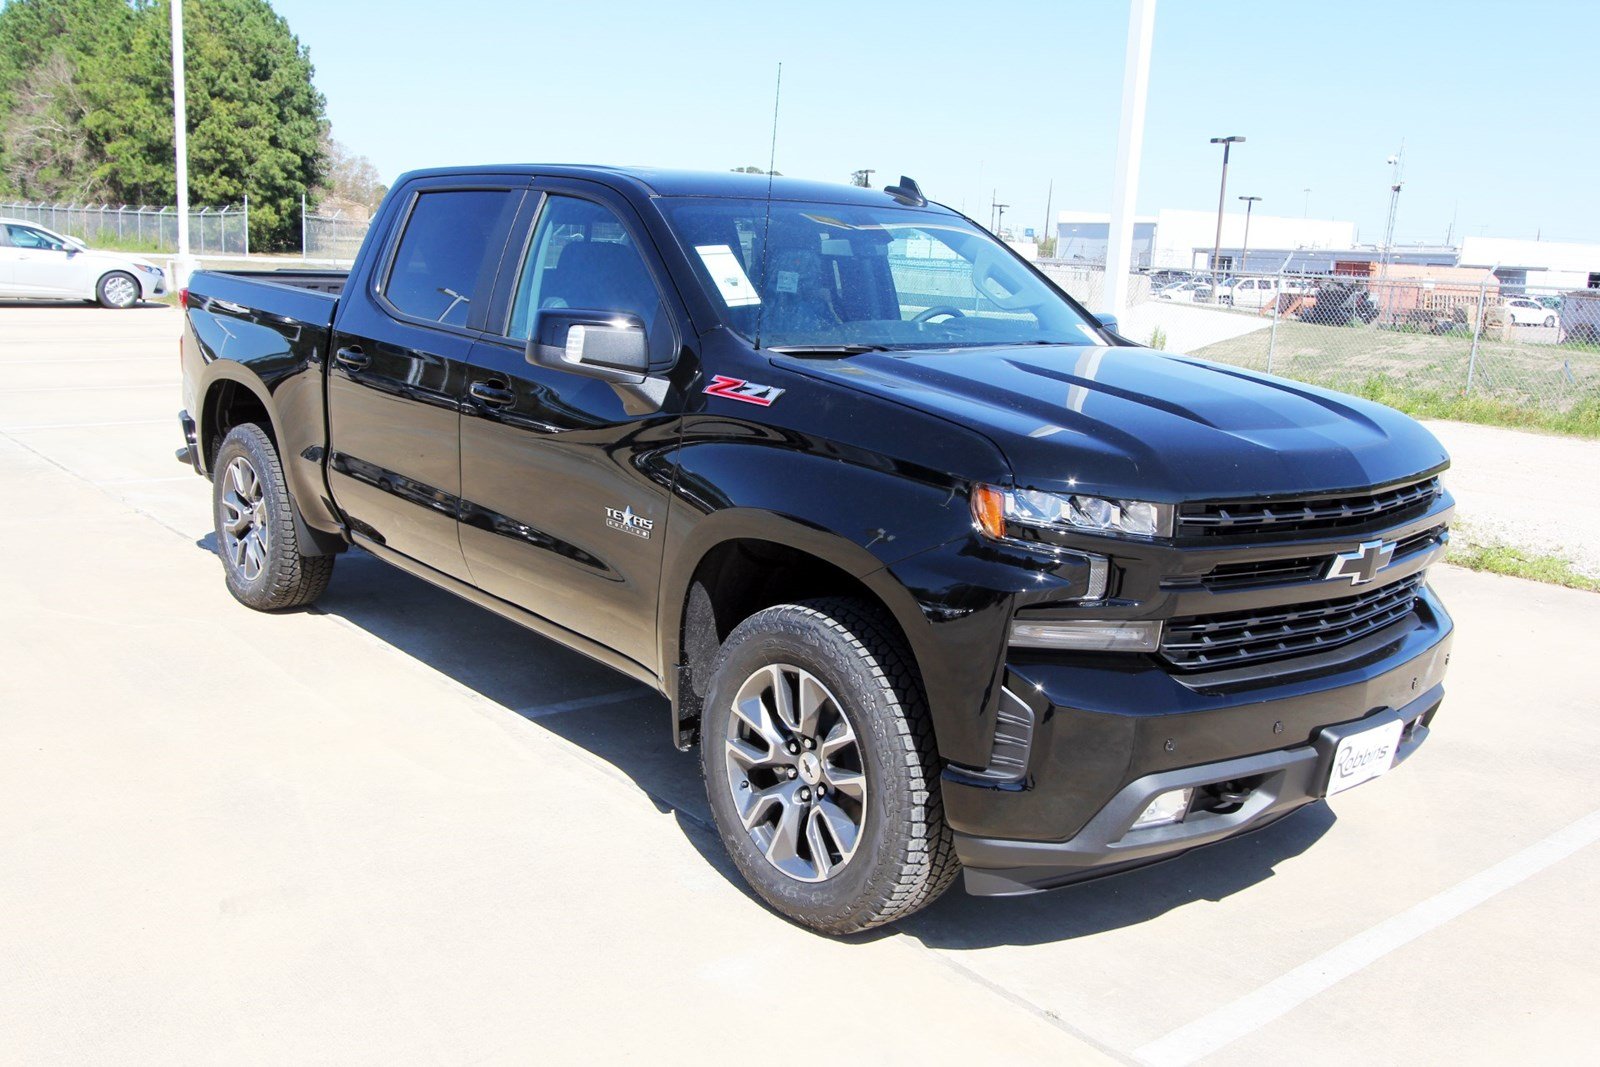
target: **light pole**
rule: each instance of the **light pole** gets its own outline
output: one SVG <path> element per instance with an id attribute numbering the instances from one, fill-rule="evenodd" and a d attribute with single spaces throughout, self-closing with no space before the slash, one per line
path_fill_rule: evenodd
<path id="1" fill-rule="evenodd" d="M 1309 205 L 1309 195 L 1313 190 L 1308 187 L 1302 190 L 1304 195 L 1303 214 L 1303 218 L 1308 217 Z"/>
<path id="2" fill-rule="evenodd" d="M 185 287 L 194 264 L 190 254 L 186 117 L 184 37 L 182 0 L 173 0 L 170 6 L 174 108 L 175 173 L 178 253 L 174 265 L 175 278 L 171 282 L 177 287 Z"/>
<path id="3" fill-rule="evenodd" d="M 1247 206 L 1246 220 L 1244 232 L 1243 244 L 1240 257 L 1239 272 L 1247 271 L 1248 240 L 1251 216 L 1254 202 L 1259 202 L 1262 198 L 1258 196 L 1239 196 L 1239 200 L 1246 202 Z"/>
<path id="4" fill-rule="evenodd" d="M 1216 231 L 1211 268 L 1211 303 L 1218 303 L 1220 298 L 1220 280 L 1219 276 L 1220 246 L 1223 224 L 1227 174 L 1232 143 L 1243 143 L 1246 139 L 1242 136 L 1235 135 L 1210 139 L 1210 143 L 1224 145 Z"/>

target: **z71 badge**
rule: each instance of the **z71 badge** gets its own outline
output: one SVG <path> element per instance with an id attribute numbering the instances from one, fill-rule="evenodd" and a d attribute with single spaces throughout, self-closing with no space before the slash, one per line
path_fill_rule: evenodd
<path id="1" fill-rule="evenodd" d="M 741 379 L 720 375 L 714 375 L 711 383 L 703 390 L 707 394 L 762 406 L 770 406 L 784 393 L 783 389 L 751 382 Z"/>
<path id="2" fill-rule="evenodd" d="M 606 526 L 645 539 L 650 539 L 654 524 L 653 520 L 632 513 L 631 506 L 621 510 L 606 507 Z"/>

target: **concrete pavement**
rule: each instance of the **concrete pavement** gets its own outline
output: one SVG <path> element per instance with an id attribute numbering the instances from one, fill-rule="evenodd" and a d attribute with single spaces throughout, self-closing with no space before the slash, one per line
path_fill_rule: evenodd
<path id="1" fill-rule="evenodd" d="M 312 613 L 252 614 L 227 597 L 211 547 L 207 485 L 177 465 L 175 312 L 0 307 L 0 546 L 0 753 L 0 1004 L 0 1051 L 13 1062 L 521 1062 L 538 1057 L 722 1062 L 817 1049 L 874 1061 L 1243 1062 L 1288 1054 L 1301 1063 L 1577 1061 L 1595 1049 L 1591 1020 L 1600 1004 L 1600 937 L 1589 902 L 1600 865 L 1596 703 L 1585 660 L 1600 625 L 1600 597 L 1442 567 L 1434 580 L 1460 625 L 1446 704 L 1427 747 L 1396 773 L 1257 833 L 1148 870 L 1039 897 L 981 901 L 956 892 L 897 929 L 842 943 L 813 937 L 776 918 L 744 891 L 711 831 L 695 761 L 670 749 L 663 700 L 629 681 L 357 553 L 341 558 L 330 593 Z"/>

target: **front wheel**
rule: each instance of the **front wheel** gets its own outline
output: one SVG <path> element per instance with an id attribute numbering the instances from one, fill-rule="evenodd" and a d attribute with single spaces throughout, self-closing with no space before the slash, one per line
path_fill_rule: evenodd
<path id="1" fill-rule="evenodd" d="M 904 643 L 869 605 L 846 599 L 827 599 L 767 608 L 743 621 L 729 636 L 718 655 L 702 720 L 701 755 L 710 806 L 721 838 L 744 878 L 763 899 L 791 920 L 828 934 L 849 934 L 903 918 L 932 902 L 949 887 L 959 869 L 943 813 L 937 752 L 920 684 Z"/>
<path id="2" fill-rule="evenodd" d="M 1557 323 L 1556 317 L 1552 315 L 1553 316 L 1548 316 L 1544 319 L 1543 324 L 1546 328 L 1553 328 Z"/>
<path id="3" fill-rule="evenodd" d="M 246 423 L 231 429 L 219 448 L 212 468 L 216 547 L 224 566 L 227 588 L 241 603 L 261 611 L 276 611 L 308 606 L 321 596 L 331 579 L 335 556 L 305 554 L 299 545 L 292 507 L 275 445 L 259 426 Z"/>
<path id="4" fill-rule="evenodd" d="M 125 272 L 115 271 L 104 275 L 99 281 L 96 288 L 97 299 L 101 306 L 110 309 L 126 309 L 134 307 L 141 297 L 139 282 L 131 275 Z"/>

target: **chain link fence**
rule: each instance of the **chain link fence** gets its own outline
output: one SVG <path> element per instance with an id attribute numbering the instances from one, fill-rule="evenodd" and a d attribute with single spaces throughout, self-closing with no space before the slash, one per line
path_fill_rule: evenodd
<path id="1" fill-rule="evenodd" d="M 322 260 L 353 261 L 364 239 L 370 224 L 370 219 L 345 216 L 341 211 L 328 215 L 309 213 L 303 214 L 302 243 L 304 258 Z"/>
<path id="2" fill-rule="evenodd" d="M 1161 286 L 1149 275 L 1132 275 L 1128 306 L 1120 321 L 1120 333 L 1139 343 L 1353 392 L 1478 398 L 1520 407 L 1562 412 L 1600 406 L 1600 289 L 1547 289 L 1503 283 L 1488 269 L 1385 267 L 1374 264 L 1369 273 L 1344 275 L 1242 274 L 1227 276 L 1216 289 L 1206 276 L 1168 277 Z M 1039 267 L 1091 311 L 1105 307 L 1106 287 L 1102 267 L 1042 262 Z"/>
<path id="3" fill-rule="evenodd" d="M 154 253 L 176 253 L 178 243 L 178 214 L 173 207 L 158 208 L 123 205 L 0 202 L 0 216 L 31 222 L 83 241 L 91 247 Z M 190 244 L 194 253 L 204 255 L 240 255 L 248 253 L 248 203 L 220 208 L 202 208 L 189 211 Z"/>

